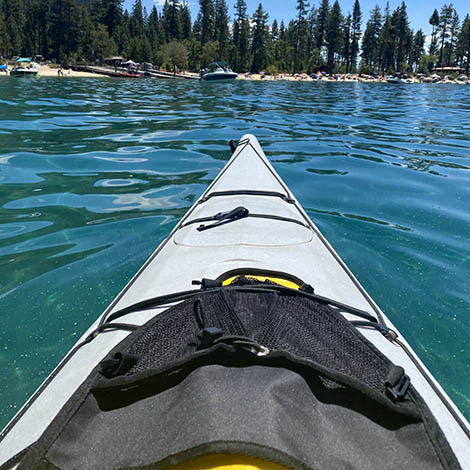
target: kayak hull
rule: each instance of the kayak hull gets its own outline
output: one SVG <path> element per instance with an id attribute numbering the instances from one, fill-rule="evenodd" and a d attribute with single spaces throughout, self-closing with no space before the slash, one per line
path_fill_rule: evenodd
<path id="1" fill-rule="evenodd" d="M 383 320 L 390 329 L 397 330 L 357 280 L 309 217 L 271 165 L 254 136 L 246 134 L 240 141 L 231 158 L 222 171 L 106 310 L 84 335 L 82 340 L 95 330 L 101 318 L 144 299 L 194 288 L 191 281 L 205 278 L 214 279 L 232 270 L 264 270 L 288 273 L 297 277 L 314 287 L 315 293 L 355 307 Z M 3 432 L 0 444 L 0 465 L 36 441 L 69 398 L 106 354 L 129 334 L 124 330 L 112 330 L 98 335 L 95 339 L 71 355 L 43 385 Z M 464 468 L 470 468 L 470 455 L 467 422 L 420 360 L 403 339 L 406 350 L 391 342 L 376 330 L 361 330 L 363 335 L 394 363 L 402 366 L 438 421 L 452 448 Z M 201 230 L 199 220 L 232 210 L 238 207 L 246 207 L 251 215 L 210 229 Z M 126 315 L 126 321 L 140 326 L 165 309 L 156 308 Z M 349 313 L 343 313 L 345 318 L 352 319 Z"/>

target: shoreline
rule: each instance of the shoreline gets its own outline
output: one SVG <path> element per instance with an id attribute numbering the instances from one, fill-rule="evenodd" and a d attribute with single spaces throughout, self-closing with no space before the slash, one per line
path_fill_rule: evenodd
<path id="1" fill-rule="evenodd" d="M 305 73 L 299 74 L 289 74 L 285 73 L 274 75 L 242 73 L 238 75 L 237 80 L 256 81 L 268 81 L 319 82 L 346 83 L 352 83 L 356 82 L 365 83 L 387 83 L 387 78 L 383 77 L 360 76 L 357 74 L 336 74 L 333 76 L 318 76 L 318 78 L 312 78 Z M 39 65 L 38 77 L 75 78 L 115 78 L 105 74 L 73 70 L 69 68 L 52 67 L 48 65 Z M 411 84 L 418 83 L 427 83 L 442 84 L 446 83 L 455 84 L 470 85 L 470 79 L 467 81 L 460 81 L 456 79 L 448 80 L 444 79 L 436 81 L 428 77 L 419 78 L 410 76 Z M 10 77 L 9 73 L 0 72 L 0 77 Z M 195 75 L 194 73 L 186 71 L 182 71 L 182 75 Z M 59 70 L 62 70 L 62 75 L 57 74 Z"/>

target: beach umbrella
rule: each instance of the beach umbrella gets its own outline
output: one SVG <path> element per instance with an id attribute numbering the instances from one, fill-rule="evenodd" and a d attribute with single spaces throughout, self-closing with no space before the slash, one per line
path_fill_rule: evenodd
<path id="1" fill-rule="evenodd" d="M 31 59 L 27 58 L 20 58 L 15 62 L 31 62 Z"/>

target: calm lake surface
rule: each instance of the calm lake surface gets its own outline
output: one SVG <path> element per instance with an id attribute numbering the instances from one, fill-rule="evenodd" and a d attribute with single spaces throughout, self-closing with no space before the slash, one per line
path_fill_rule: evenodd
<path id="1" fill-rule="evenodd" d="M 0 428 L 6 423 L 135 272 L 217 174 L 229 157 L 228 141 L 249 132 L 256 135 L 271 161 L 310 215 L 375 300 L 397 326 L 468 419 L 470 416 L 470 86 L 263 82 L 203 83 L 196 81 L 42 78 L 30 80 L 0 77 L 0 345 Z"/>

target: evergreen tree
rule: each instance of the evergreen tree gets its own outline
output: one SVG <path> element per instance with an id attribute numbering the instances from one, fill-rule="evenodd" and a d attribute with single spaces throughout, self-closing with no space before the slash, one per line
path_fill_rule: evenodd
<path id="1" fill-rule="evenodd" d="M 253 16 L 253 21 L 254 25 L 253 29 L 252 52 L 253 57 L 251 69 L 252 72 L 258 72 L 265 68 L 268 65 L 269 29 L 267 21 L 268 19 L 268 14 L 264 11 L 261 2 Z"/>
<path id="2" fill-rule="evenodd" d="M 295 27 L 294 54 L 294 73 L 303 68 L 307 53 L 307 42 L 308 24 L 306 20 L 307 8 L 309 7 L 309 3 L 304 0 L 297 0 L 297 4 L 296 8 L 298 12 Z"/>
<path id="3" fill-rule="evenodd" d="M 460 23 L 459 16 L 454 7 L 450 18 L 449 29 L 449 44 L 447 50 L 446 65 L 449 66 L 451 65 L 453 59 L 454 49 L 457 38 L 459 31 L 459 27 Z"/>
<path id="4" fill-rule="evenodd" d="M 333 72 L 335 63 L 335 55 L 341 51 L 342 42 L 341 27 L 343 19 L 340 6 L 338 0 L 336 0 L 332 7 L 328 16 L 328 20 L 325 33 L 325 37 L 327 48 L 327 66 L 331 74 Z"/>
<path id="5" fill-rule="evenodd" d="M 317 12 L 316 18 L 315 31 L 315 46 L 320 52 L 325 42 L 325 35 L 329 14 L 329 0 L 322 0 Z"/>
<path id="6" fill-rule="evenodd" d="M 75 0 L 52 0 L 51 9 L 50 25 L 51 47 L 51 56 L 60 61 L 64 61 L 70 56 L 72 52 L 76 51 L 79 43 L 80 28 L 79 21 L 80 16 L 78 7 Z"/>
<path id="7" fill-rule="evenodd" d="M 431 55 L 436 53 L 437 47 L 437 27 L 439 26 L 440 20 L 438 11 L 435 9 L 432 15 L 429 20 L 429 23 L 432 27 L 431 40 L 429 50 L 429 54 Z"/>
<path id="8" fill-rule="evenodd" d="M 180 11 L 179 0 L 166 0 L 163 9 L 163 22 L 165 34 L 165 38 L 167 42 L 169 42 L 174 39 L 178 40 L 182 38 L 182 28 L 180 15 Z"/>
<path id="9" fill-rule="evenodd" d="M 49 18 L 50 0 L 26 0 L 25 5 L 25 31 L 29 31 L 29 35 L 25 35 L 25 45 L 26 55 L 31 55 L 40 54 L 44 56 L 48 56 L 48 33 L 47 29 Z"/>
<path id="10" fill-rule="evenodd" d="M 130 30 L 131 36 L 135 37 L 139 37 L 143 35 L 144 31 L 144 15 L 143 8 L 141 0 L 135 0 L 130 18 Z"/>
<path id="11" fill-rule="evenodd" d="M 458 36 L 456 47 L 456 53 L 460 63 L 460 66 L 465 68 L 467 76 L 470 72 L 470 15 L 467 14 L 463 22 L 462 27 Z"/>
<path id="12" fill-rule="evenodd" d="M 101 20 L 107 27 L 109 35 L 112 36 L 119 25 L 121 21 L 122 17 L 122 0 L 102 0 L 102 6 L 103 14 Z"/>
<path id="13" fill-rule="evenodd" d="M 392 20 L 388 1 L 385 10 L 384 21 L 379 36 L 378 44 L 379 50 L 379 64 L 380 70 L 391 72 L 395 71 L 394 65 L 395 53 L 395 26 Z"/>
<path id="14" fill-rule="evenodd" d="M 22 55 L 24 49 L 25 37 L 24 32 L 25 20 L 23 8 L 23 2 L 20 0 L 3 0 L 3 5 L 6 28 L 6 32 L 8 39 L 6 51 L 7 55 Z"/>
<path id="15" fill-rule="evenodd" d="M 378 5 L 370 12 L 370 17 L 367 23 L 362 42 L 362 59 L 365 64 L 374 67 L 378 65 L 379 61 L 379 37 L 382 26 L 382 13 L 380 8 Z"/>
<path id="16" fill-rule="evenodd" d="M 415 34 L 413 38 L 412 47 L 410 57 L 410 65 L 414 71 L 418 66 L 424 53 L 425 36 L 422 30 L 420 28 Z"/>
<path id="17" fill-rule="evenodd" d="M 452 4 L 446 5 L 445 3 L 441 10 L 439 17 L 439 36 L 440 40 L 439 59 L 439 63 L 441 66 L 443 65 L 444 49 L 446 43 L 449 37 L 449 27 L 452 20 L 453 12 L 453 8 Z"/>
<path id="18" fill-rule="evenodd" d="M 392 17 L 394 37 L 394 41 L 396 44 L 396 67 L 395 65 L 396 70 L 404 71 L 403 69 L 408 60 L 410 54 L 412 42 L 412 33 L 409 24 L 406 7 L 406 3 L 402 2 L 401 6 L 396 9 L 393 14 Z"/>
<path id="19" fill-rule="evenodd" d="M 351 71 L 352 59 L 352 44 L 351 37 L 352 31 L 351 33 L 352 17 L 350 13 L 344 20 L 343 27 L 343 43 L 342 54 L 343 58 L 344 70 L 347 74 Z"/>
<path id="20" fill-rule="evenodd" d="M 127 11 L 125 11 L 122 17 L 121 23 L 119 24 L 114 32 L 113 39 L 114 40 L 118 50 L 118 53 L 125 57 L 129 56 L 131 36 L 130 31 L 130 26 L 131 20 Z"/>
<path id="21" fill-rule="evenodd" d="M 214 40 L 218 42 L 218 60 L 225 59 L 229 41 L 229 28 L 228 24 L 229 20 L 228 15 L 228 9 L 225 0 L 215 0 L 215 31 Z"/>
<path id="22" fill-rule="evenodd" d="M 3 11 L 0 8 L 0 58 L 7 55 L 8 43 L 8 37 L 5 20 L 4 19 Z"/>
<path id="23" fill-rule="evenodd" d="M 307 54 L 310 58 L 310 62 L 315 55 L 314 51 L 317 51 L 315 44 L 315 30 L 317 19 L 317 10 L 314 5 L 313 5 L 309 13 L 308 18 L 308 26 L 307 49 Z"/>
<path id="24" fill-rule="evenodd" d="M 183 39 L 190 39 L 192 35 L 191 18 L 191 16 L 188 3 L 185 1 L 180 7 L 181 26 L 182 30 L 182 35 Z"/>
<path id="25" fill-rule="evenodd" d="M 215 35 L 215 10 L 213 0 L 200 0 L 200 32 L 200 40 L 202 44 L 206 43 L 213 40 Z"/>
<path id="26" fill-rule="evenodd" d="M 103 60 L 105 57 L 113 55 L 117 53 L 117 48 L 115 43 L 110 37 L 105 25 L 99 23 L 96 28 L 96 30 L 92 32 L 91 42 L 91 46 L 93 51 L 93 58 Z"/>
<path id="27" fill-rule="evenodd" d="M 271 27 L 271 37 L 272 41 L 276 41 L 279 39 L 280 35 L 278 23 L 276 19 L 274 19 L 274 20 Z"/>
<path id="28" fill-rule="evenodd" d="M 235 7 L 235 16 L 233 28 L 233 47 L 232 64 L 235 70 L 240 71 L 244 71 L 248 70 L 249 56 L 250 26 L 247 14 L 247 9 L 245 0 L 237 0 Z"/>
<path id="29" fill-rule="evenodd" d="M 362 14 L 360 6 L 359 0 L 355 0 L 353 8 L 352 20 L 351 25 L 351 45 L 350 50 L 351 59 L 350 61 L 351 65 L 351 69 L 354 73 L 356 71 L 358 54 L 359 54 L 359 42 L 361 35 Z"/>

